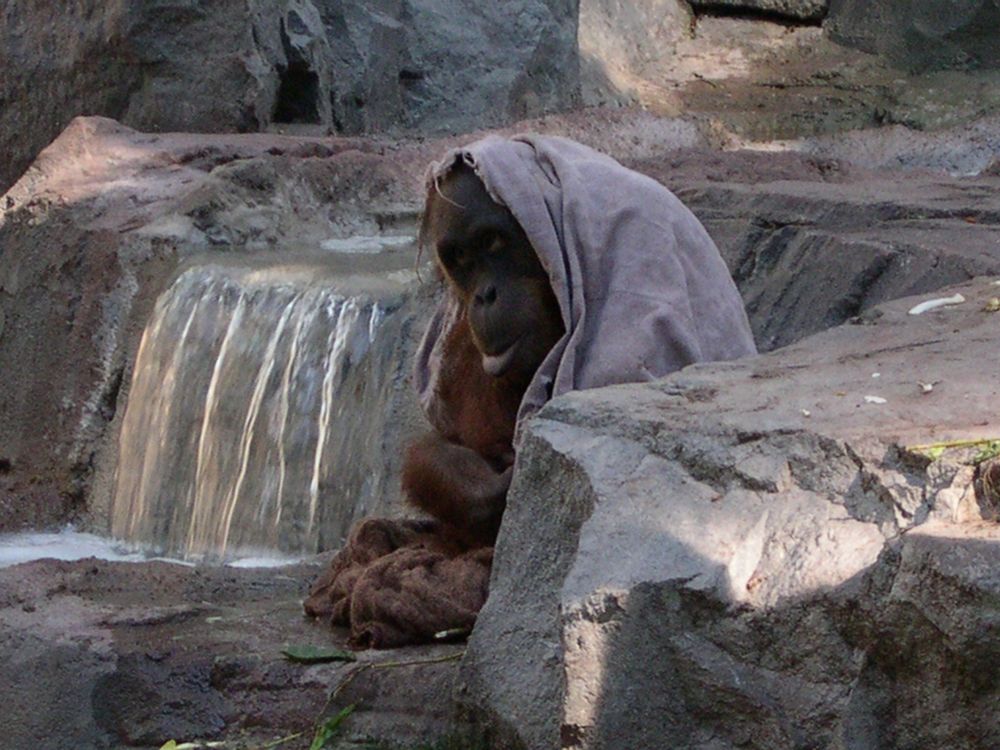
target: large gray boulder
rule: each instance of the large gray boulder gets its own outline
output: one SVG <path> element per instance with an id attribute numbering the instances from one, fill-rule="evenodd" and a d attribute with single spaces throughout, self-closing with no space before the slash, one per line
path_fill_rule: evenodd
<path id="1" fill-rule="evenodd" d="M 1000 26 L 1000 3 L 994 0 L 831 0 L 825 28 L 835 41 L 886 57 L 903 68 L 919 71 L 928 69 L 994 67 L 1000 65 L 1000 47 L 997 43 L 997 31 Z"/>
<path id="2" fill-rule="evenodd" d="M 822 747 L 843 749 L 993 747 L 1000 741 L 1000 684 L 990 666 L 1000 658 L 995 629 L 1000 613 L 1000 529 L 995 523 L 997 495 L 975 491 L 979 446 L 964 453 L 929 453 L 918 446 L 947 440 L 996 438 L 994 376 L 996 314 L 988 304 L 1000 288 L 986 279 L 956 289 L 966 302 L 919 315 L 907 314 L 921 297 L 881 305 L 858 325 L 837 328 L 772 354 L 733 363 L 697 365 L 659 382 L 574 393 L 551 402 L 528 426 L 496 551 L 490 599 L 479 617 L 463 667 L 464 700 L 517 744 L 530 748 L 684 747 L 705 749 Z"/>
<path id="3" fill-rule="evenodd" d="M 215 132 L 259 130 L 283 113 L 277 108 L 283 74 L 314 79 L 308 106 L 306 85 L 298 86 L 298 121 L 330 122 L 330 97 L 321 98 L 317 79 L 329 80 L 333 74 L 324 30 L 310 1 L 285 0 L 275 3 L 228 1 L 213 3 L 107 3 L 90 0 L 68 7 L 18 0 L 5 4 L 0 20 L 0 65 L 5 71 L 0 87 L 4 107 L 0 111 L 0 185 L 8 186 L 43 148 L 77 115 L 106 115 L 144 129 Z"/>
<path id="4" fill-rule="evenodd" d="M 483 3 L 466 0 L 403 0 L 399 2 L 368 3 L 355 0 L 312 0 L 320 12 L 332 53 L 334 79 L 327 90 L 334 103 L 335 129 L 347 133 L 410 129 L 434 132 L 461 132 L 578 104 L 579 87 L 576 42 L 576 4 L 565 0 L 517 0 L 501 3 Z"/>
<path id="5" fill-rule="evenodd" d="M 112 4 L 87 0 L 67 8 L 23 0 L 13 0 L 0 13 L 0 185 L 8 186 L 50 140 L 77 115 L 105 115 L 147 131 L 241 132 L 307 126 L 322 132 L 362 133 L 407 130 L 432 131 L 466 130 L 572 105 L 578 98 L 575 5 L 561 0 L 530 0 L 486 5 L 465 0 L 409 0 L 374 4 L 349 0 L 222 1 L 209 3 L 127 1 Z"/>

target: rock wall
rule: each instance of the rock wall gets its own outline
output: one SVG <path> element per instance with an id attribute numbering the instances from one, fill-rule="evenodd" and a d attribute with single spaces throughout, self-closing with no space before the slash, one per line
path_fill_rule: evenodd
<path id="1" fill-rule="evenodd" d="M 266 130 L 348 134 L 461 132 L 576 106 L 638 102 L 659 112 L 749 110 L 816 75 L 818 89 L 831 80 L 830 67 L 850 69 L 841 85 L 810 106 L 814 94 L 789 98 L 764 118 L 777 137 L 849 127 L 888 116 L 897 98 L 914 99 L 895 77 L 856 52 L 828 42 L 819 27 L 839 43 L 872 52 L 907 70 L 1000 66 L 995 36 L 1000 10 L 994 0 L 971 2 L 864 2 L 813 0 L 643 0 L 631 4 L 604 0 L 520 0 L 494 4 L 455 0 L 319 0 L 159 2 L 81 0 L 71 5 L 11 0 L 0 12 L 0 189 L 9 186 L 41 150 L 77 115 L 105 115 L 145 131 L 248 132 Z M 855 55 L 842 60 L 831 47 Z"/>
<path id="2" fill-rule="evenodd" d="M 84 0 L 71 6 L 12 0 L 0 12 L 0 187 L 7 187 L 76 115 L 105 115 L 147 131 L 239 132 L 309 126 L 320 132 L 363 133 L 402 130 L 436 131 L 465 130 L 574 105 L 578 94 L 575 3 L 565 0 L 526 0 L 488 5 L 460 0 L 413 0 L 373 3 L 350 0 L 222 0 L 218 2 L 160 2 Z"/>
<path id="3" fill-rule="evenodd" d="M 933 68 L 971 68 L 1000 66 L 1000 46 L 997 42 L 997 30 L 1000 26 L 1000 3 L 990 0 L 831 0 L 825 28 L 835 41 L 886 57 L 903 68 L 918 71 Z"/>
<path id="4" fill-rule="evenodd" d="M 663 78 L 670 56 L 679 42 L 692 36 L 694 17 L 689 5 L 682 0 L 644 0 L 632 3 L 622 3 L 615 0 L 581 0 L 579 4 L 579 26 L 578 35 L 582 90 L 585 103 L 592 106 L 633 101 L 642 98 L 642 89 L 646 81 Z"/>

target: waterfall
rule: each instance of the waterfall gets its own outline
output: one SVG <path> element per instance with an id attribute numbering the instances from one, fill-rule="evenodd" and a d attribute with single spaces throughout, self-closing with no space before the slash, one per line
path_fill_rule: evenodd
<path id="1" fill-rule="evenodd" d="M 350 522 L 370 509 L 388 478 L 383 444 L 385 432 L 392 429 L 389 404 L 402 378 L 400 325 L 387 325 L 402 304 L 375 294 L 351 294 L 309 281 L 306 275 L 208 265 L 189 269 L 158 299 L 138 351 L 121 431 L 112 518 L 112 535 L 123 540 L 150 545 L 163 553 L 198 559 L 227 559 L 237 550 L 272 550 L 308 554 L 340 540 Z"/>

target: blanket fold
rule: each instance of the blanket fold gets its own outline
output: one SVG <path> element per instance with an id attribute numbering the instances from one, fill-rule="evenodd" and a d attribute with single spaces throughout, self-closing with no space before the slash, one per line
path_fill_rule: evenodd
<path id="1" fill-rule="evenodd" d="M 355 526 L 346 545 L 332 560 L 329 568 L 314 585 L 304 605 L 307 614 L 328 619 L 331 625 L 349 627 L 351 644 L 359 648 L 388 648 L 434 640 L 435 634 L 452 630 L 470 630 L 486 598 L 493 547 L 461 551 L 447 544 L 439 533 L 436 522 L 386 519 L 366 519 Z"/>

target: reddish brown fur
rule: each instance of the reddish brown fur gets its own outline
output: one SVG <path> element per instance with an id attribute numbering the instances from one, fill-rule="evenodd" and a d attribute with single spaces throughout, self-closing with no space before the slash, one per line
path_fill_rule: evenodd
<path id="1" fill-rule="evenodd" d="M 474 345 L 467 325 L 459 324 L 452 332 L 444 347 L 444 362 L 438 394 L 450 429 L 446 434 L 432 433 L 413 442 L 408 448 L 404 464 L 402 482 L 404 494 L 411 503 L 441 521 L 443 536 L 465 548 L 492 544 L 499 526 L 513 462 L 512 441 L 517 411 L 524 390 L 505 380 L 490 377 L 482 368 L 480 354 Z"/>
<path id="2" fill-rule="evenodd" d="M 504 510 L 514 457 L 512 443 L 520 401 L 539 363 L 564 330 L 560 312 L 545 273 L 528 240 L 508 210 L 494 203 L 472 172 L 455 169 L 443 186 L 451 194 L 447 197 L 430 194 L 423 233 L 435 244 L 435 255 L 450 291 L 461 304 L 461 318 L 444 340 L 436 393 L 436 431 L 414 442 L 408 447 L 403 470 L 403 491 L 409 501 L 441 522 L 443 535 L 461 548 L 492 545 Z M 512 336 L 517 340 L 519 357 L 500 375 L 487 374 L 483 362 L 484 353 L 506 345 Z M 481 240 L 482 228 L 470 235 L 469 227 L 492 227 Z M 475 312 L 481 327 L 473 334 Z"/>

